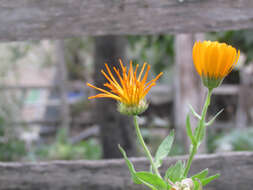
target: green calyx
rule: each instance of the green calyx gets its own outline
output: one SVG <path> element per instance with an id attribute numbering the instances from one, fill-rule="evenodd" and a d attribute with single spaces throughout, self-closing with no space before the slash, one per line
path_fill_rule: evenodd
<path id="1" fill-rule="evenodd" d="M 123 103 L 119 102 L 118 105 L 118 111 L 123 114 L 126 115 L 139 115 L 144 112 L 148 108 L 148 104 L 145 99 L 143 101 L 142 99 L 138 105 L 127 105 Z"/>
<path id="2" fill-rule="evenodd" d="M 201 78 L 204 85 L 205 86 L 211 91 L 213 89 L 219 87 L 223 80 L 223 78 L 217 78 L 206 76 L 202 76 Z"/>

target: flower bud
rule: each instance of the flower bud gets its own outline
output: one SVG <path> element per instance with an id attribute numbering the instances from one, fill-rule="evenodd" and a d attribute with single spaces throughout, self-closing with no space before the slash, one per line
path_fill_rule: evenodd
<path id="1" fill-rule="evenodd" d="M 194 45 L 192 54 L 195 67 L 203 82 L 204 86 L 205 86 L 210 90 L 211 90 L 217 87 L 221 84 L 224 77 L 230 73 L 237 63 L 240 55 L 240 51 L 235 49 L 235 48 L 225 43 L 220 43 L 216 41 L 214 42 L 209 41 L 206 41 L 202 42 L 196 42 Z"/>
<path id="2" fill-rule="evenodd" d="M 121 102 L 118 103 L 118 111 L 121 113 L 125 115 L 138 115 L 144 112 L 148 108 L 148 104 L 145 99 L 143 100 L 141 100 L 138 105 L 134 105 L 130 106 L 125 104 Z"/>
<path id="3" fill-rule="evenodd" d="M 194 188 L 194 184 L 192 179 L 190 178 L 185 178 L 187 179 L 183 179 L 181 182 L 177 182 L 173 185 L 172 186 L 171 190 L 193 190 Z"/>
<path id="4" fill-rule="evenodd" d="M 191 190 L 193 190 L 194 186 L 194 183 L 192 179 L 190 178 L 185 178 L 187 179 L 183 179 L 181 182 L 181 184 L 184 188 L 185 186 L 184 190 L 186 190 L 186 188 Z"/>
<path id="5" fill-rule="evenodd" d="M 106 71 L 103 70 L 101 71 L 107 80 L 104 86 L 110 89 L 108 90 L 103 89 L 95 86 L 89 83 L 86 85 L 97 90 L 102 92 L 96 95 L 88 97 L 88 99 L 101 98 L 111 98 L 116 100 L 119 102 L 118 107 L 118 111 L 123 114 L 130 115 L 138 115 L 144 112 L 148 107 L 145 97 L 152 87 L 156 85 L 156 81 L 160 78 L 163 73 L 162 72 L 153 79 L 148 82 L 147 81 L 148 74 L 150 70 L 149 64 L 146 68 L 146 62 L 138 73 L 138 63 L 134 69 L 131 61 L 130 66 L 128 70 L 123 64 L 121 60 L 120 61 L 121 71 L 114 66 L 113 69 L 116 74 L 116 78 L 113 74 L 111 70 L 107 64 L 105 63 Z"/>

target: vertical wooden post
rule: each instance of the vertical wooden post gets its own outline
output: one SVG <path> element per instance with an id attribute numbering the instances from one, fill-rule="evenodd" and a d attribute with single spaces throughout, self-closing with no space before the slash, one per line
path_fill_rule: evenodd
<path id="1" fill-rule="evenodd" d="M 175 122 L 177 133 L 176 131 L 178 141 L 183 143 L 183 144 L 187 151 L 189 148 L 189 140 L 186 133 L 185 123 L 186 117 L 189 112 L 189 108 L 188 104 L 191 104 L 196 111 L 200 112 L 203 101 L 203 88 L 201 85 L 201 81 L 198 75 L 195 70 L 192 59 L 192 49 L 194 42 L 196 38 L 202 38 L 198 34 L 198 36 L 190 34 L 180 34 L 176 35 L 175 42 L 175 61 L 176 73 L 174 85 L 175 90 L 174 93 L 174 99 L 175 107 L 174 105 Z M 195 127 L 197 123 L 196 119 L 192 119 L 192 127 Z M 204 145 L 201 151 L 204 152 Z"/>
<path id="2" fill-rule="evenodd" d="M 94 112 L 94 117 L 96 120 L 100 127 L 101 138 L 103 147 L 103 158 L 123 158 L 119 150 L 117 145 L 120 144 L 127 152 L 129 156 L 136 156 L 137 151 L 136 146 L 136 139 L 134 134 L 134 130 L 132 118 L 123 115 L 118 112 L 116 107 L 117 103 L 110 99 L 99 99 L 96 105 Z M 94 79 L 96 86 L 104 88 L 103 84 L 107 81 L 101 73 L 101 69 L 105 69 L 104 63 L 107 63 L 110 68 L 119 67 L 119 58 L 121 58 L 125 64 L 126 63 L 125 56 L 126 39 L 122 37 L 118 36 L 104 36 L 102 37 L 95 37 L 95 68 Z"/>
<path id="3" fill-rule="evenodd" d="M 250 64 L 247 66 L 242 67 L 241 71 L 240 72 L 240 84 L 238 94 L 238 106 L 236 114 L 236 127 L 239 128 L 246 128 L 248 124 L 248 121 L 251 120 L 251 115 L 250 111 L 252 104 L 253 106 L 252 92 L 252 86 L 251 88 L 252 82 L 253 68 L 252 64 Z"/>
<path id="4" fill-rule="evenodd" d="M 70 120 L 70 116 L 68 103 L 67 98 L 67 72 L 65 59 L 64 54 L 64 40 L 56 40 L 55 44 L 56 52 L 57 71 L 58 77 L 58 89 L 60 94 L 61 110 L 60 108 L 61 127 L 65 129 L 67 134 L 69 133 Z"/>

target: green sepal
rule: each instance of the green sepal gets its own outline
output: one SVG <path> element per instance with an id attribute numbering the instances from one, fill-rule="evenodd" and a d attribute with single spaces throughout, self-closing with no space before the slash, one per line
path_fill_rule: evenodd
<path id="1" fill-rule="evenodd" d="M 191 180 L 199 179 L 200 180 L 205 178 L 208 174 L 208 169 L 204 169 L 206 170 L 203 170 L 200 172 L 196 174 L 191 177 L 193 179 Z"/>
<path id="2" fill-rule="evenodd" d="M 141 184 L 142 183 L 138 178 L 136 175 L 136 172 L 134 167 L 130 160 L 128 158 L 125 151 L 124 150 L 119 144 L 118 147 L 124 158 L 130 172 L 133 182 L 137 184 Z"/>
<path id="3" fill-rule="evenodd" d="M 121 114 L 131 116 L 135 115 L 139 115 L 146 111 L 148 107 L 148 104 L 146 100 L 144 99 L 140 101 L 138 105 L 136 105 L 130 106 L 125 104 L 121 102 L 118 103 L 117 109 Z"/>
<path id="4" fill-rule="evenodd" d="M 188 113 L 186 120 L 186 128 L 187 134 L 191 140 L 192 144 L 195 145 L 196 145 L 196 140 L 194 136 L 193 135 L 191 126 L 190 121 L 190 117 Z"/>
<path id="5" fill-rule="evenodd" d="M 191 104 L 188 104 L 189 107 L 192 113 L 196 118 L 200 120 L 201 118 L 201 117 L 194 109 Z"/>
<path id="6" fill-rule="evenodd" d="M 205 186 L 206 185 L 215 179 L 216 179 L 221 176 L 219 175 L 221 174 L 215 174 L 217 175 L 210 176 L 206 178 L 201 180 L 202 185 Z"/>
<path id="7" fill-rule="evenodd" d="M 165 176 L 165 180 L 167 181 L 168 179 L 173 182 L 173 183 L 177 181 L 181 181 L 183 178 L 184 171 L 185 169 L 184 165 L 180 159 L 175 165 L 173 165 L 167 169 Z"/>
<path id="8" fill-rule="evenodd" d="M 198 180 L 193 180 L 194 184 L 194 190 L 202 190 L 203 188 L 201 181 L 197 179 Z"/>
<path id="9" fill-rule="evenodd" d="M 206 123 L 206 126 L 209 126 L 213 124 L 213 123 L 216 119 L 223 111 L 225 109 L 221 109 L 213 118 Z"/>
<path id="10" fill-rule="evenodd" d="M 154 163 L 156 168 L 159 168 L 162 164 L 163 159 L 167 156 L 168 156 L 169 153 L 171 149 L 174 139 L 174 131 L 172 131 L 162 142 L 159 147 L 155 155 L 155 161 Z"/>
<path id="11" fill-rule="evenodd" d="M 201 78 L 204 85 L 205 86 L 210 90 L 214 89 L 215 88 L 219 87 L 223 80 L 223 78 L 217 78 L 206 76 L 202 76 Z"/>
<path id="12" fill-rule="evenodd" d="M 194 182 L 194 188 L 195 186 L 199 186 L 198 184 L 202 184 L 201 185 L 201 188 L 209 183 L 220 176 L 220 174 L 217 174 L 212 176 L 206 177 L 208 174 L 208 169 L 206 169 L 202 171 L 197 174 L 193 175 L 191 178 Z M 198 190 L 198 187 L 197 189 L 193 188 L 195 189 L 193 190 Z M 197 184 L 195 183 L 199 183 Z"/>
<path id="13" fill-rule="evenodd" d="M 136 175 L 143 183 L 144 184 L 151 188 L 152 189 L 161 190 L 165 190 L 167 189 L 167 185 L 161 178 L 154 174 L 147 172 L 136 172 Z"/>

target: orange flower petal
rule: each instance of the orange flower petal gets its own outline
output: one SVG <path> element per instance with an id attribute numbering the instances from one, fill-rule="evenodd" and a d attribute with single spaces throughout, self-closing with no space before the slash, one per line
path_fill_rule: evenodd
<path id="1" fill-rule="evenodd" d="M 231 46 L 224 43 L 214 42 L 209 41 L 205 41 L 203 42 L 195 42 L 192 53 L 193 60 L 196 70 L 201 77 L 217 78 L 221 79 L 225 77 L 234 67 L 237 64 L 240 53 L 240 51 L 237 52 L 235 48 Z"/>
<path id="2" fill-rule="evenodd" d="M 105 66 L 108 74 L 106 74 L 102 69 L 102 73 L 108 81 L 109 82 L 104 84 L 105 87 L 109 88 L 110 92 L 87 83 L 87 87 L 88 86 L 102 92 L 102 93 L 89 97 L 89 99 L 98 98 L 111 98 L 123 103 L 124 105 L 129 106 L 138 106 L 143 99 L 144 99 L 146 95 L 149 91 L 155 84 L 155 82 L 159 79 L 162 74 L 163 73 L 161 73 L 153 79 L 150 81 L 146 83 L 150 67 L 148 64 L 146 71 L 145 70 L 147 63 L 144 63 L 140 72 L 137 79 L 137 74 L 139 65 L 137 64 L 135 68 L 133 68 L 133 65 L 131 60 L 130 65 L 128 72 L 126 68 L 123 64 L 121 60 L 119 60 L 121 69 L 121 74 L 119 70 L 114 67 L 113 69 L 116 73 L 117 79 L 114 77 L 108 65 L 106 63 Z M 142 77 L 143 73 L 144 75 L 142 79 Z"/>

